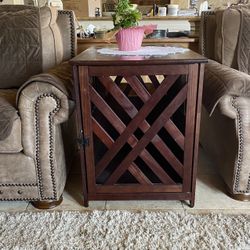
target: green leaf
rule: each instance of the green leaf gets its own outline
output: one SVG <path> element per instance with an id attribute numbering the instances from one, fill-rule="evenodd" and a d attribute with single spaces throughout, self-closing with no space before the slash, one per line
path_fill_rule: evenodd
<path id="1" fill-rule="evenodd" d="M 141 12 L 138 10 L 133 8 L 133 5 L 129 3 L 131 2 L 128 0 L 118 0 L 118 2 L 115 9 L 115 14 L 112 16 L 113 20 L 114 27 L 115 29 L 122 28 L 127 28 L 131 27 L 136 26 L 138 25 L 138 21 L 141 20 L 142 16 Z"/>

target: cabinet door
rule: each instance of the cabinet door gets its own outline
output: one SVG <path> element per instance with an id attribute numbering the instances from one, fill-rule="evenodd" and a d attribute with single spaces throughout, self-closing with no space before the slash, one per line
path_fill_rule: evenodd
<path id="1" fill-rule="evenodd" d="M 191 183 L 193 160 L 196 102 L 198 82 L 198 64 L 191 65 L 156 65 L 132 66 L 97 66 L 89 67 L 89 80 L 85 81 L 83 92 L 89 92 L 89 99 L 82 100 L 89 111 L 85 113 L 84 134 L 89 140 L 89 145 L 86 149 L 86 155 L 88 182 L 88 191 L 90 195 L 105 194 L 147 193 L 182 193 L 191 191 Z"/>

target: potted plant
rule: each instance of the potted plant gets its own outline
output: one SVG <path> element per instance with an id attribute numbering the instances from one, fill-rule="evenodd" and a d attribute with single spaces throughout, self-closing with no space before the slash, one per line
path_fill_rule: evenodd
<path id="1" fill-rule="evenodd" d="M 127 51 L 131 51 L 138 50 L 141 46 L 145 31 L 147 30 L 147 33 L 151 33 L 149 31 L 148 26 L 138 26 L 139 22 L 142 17 L 142 13 L 137 9 L 137 5 L 131 4 L 129 0 L 118 0 L 115 9 L 115 14 L 112 15 L 114 27 L 114 30 L 119 50 Z"/>
<path id="2" fill-rule="evenodd" d="M 124 28 L 128 28 L 133 27 L 138 25 L 139 20 L 141 20 L 142 16 L 141 12 L 137 9 L 137 5 L 133 4 L 132 3 L 131 5 L 129 0 L 118 0 L 118 2 L 116 6 L 115 7 L 115 14 L 112 15 L 114 27 L 116 29 Z"/>

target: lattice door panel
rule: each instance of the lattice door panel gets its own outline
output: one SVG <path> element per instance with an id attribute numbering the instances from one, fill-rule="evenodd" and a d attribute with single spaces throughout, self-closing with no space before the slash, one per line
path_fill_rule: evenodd
<path id="1" fill-rule="evenodd" d="M 135 190 L 132 192 L 144 192 L 150 187 L 151 192 L 182 192 L 185 178 L 191 178 L 185 173 L 186 159 L 190 158 L 185 155 L 185 140 L 189 136 L 186 132 L 186 124 L 187 118 L 186 113 L 188 90 L 188 74 L 139 75 L 109 76 L 104 76 L 100 75 L 92 77 L 89 83 L 89 88 L 91 108 L 91 120 L 95 171 L 93 183 L 89 185 L 90 192 L 96 192 L 96 187 L 102 187 L 104 192 L 107 190 L 112 193 L 112 185 L 114 188 L 114 192 L 117 193 L 117 186 L 121 187 L 121 191 L 126 192 L 128 184 Z M 109 190 L 104 188 L 109 186 Z"/>

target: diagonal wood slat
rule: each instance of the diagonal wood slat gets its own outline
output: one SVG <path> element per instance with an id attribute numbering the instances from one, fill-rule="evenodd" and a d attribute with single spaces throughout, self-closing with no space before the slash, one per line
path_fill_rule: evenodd
<path id="1" fill-rule="evenodd" d="M 140 85 L 138 80 L 135 76 L 133 77 L 125 77 L 126 81 L 127 79 L 128 84 L 130 84 L 136 93 L 141 99 L 144 103 L 148 100 L 151 96 L 147 90 L 141 84 Z M 165 128 L 168 132 L 181 148 L 183 151 L 184 149 L 184 137 L 182 133 L 181 132 L 171 120 L 172 119 L 168 120 L 164 126 Z M 166 80 L 166 78 L 165 78 L 161 84 L 165 84 L 164 83 Z"/>
<path id="2" fill-rule="evenodd" d="M 146 185 L 153 185 L 153 184 L 147 177 L 133 161 L 132 164 L 129 166 L 128 171 L 136 178 L 139 183 Z"/>
<path id="3" fill-rule="evenodd" d="M 134 117 L 138 112 L 138 111 L 128 98 L 129 97 L 125 96 L 123 92 L 115 85 L 113 83 L 109 78 L 104 77 L 100 78 L 100 79 L 102 83 L 105 87 L 116 100 L 124 109 L 131 118 L 135 118 Z M 179 175 L 181 178 L 183 175 L 183 166 L 168 147 L 166 145 L 158 135 L 156 134 L 154 138 L 153 137 L 152 142 L 155 146 L 161 153 L 164 157 L 168 156 L 168 160 L 170 164 L 174 167 L 175 170 Z M 169 89 L 175 81 L 178 77 L 179 76 L 170 76 L 167 80 L 166 78 L 166 83 L 164 83 L 168 85 Z M 146 132 L 150 127 L 150 126 L 145 119 L 139 126 L 143 132 Z"/>
<path id="4" fill-rule="evenodd" d="M 107 133 L 97 121 L 92 117 L 92 121 L 93 131 L 98 138 L 102 141 L 107 148 L 110 148 L 114 142 L 114 141 Z M 144 174 L 138 167 L 134 162 L 129 166 L 128 171 L 135 177 L 140 184 L 148 184 L 152 185 L 153 184 Z"/>
<path id="5" fill-rule="evenodd" d="M 123 85 L 122 84 L 122 79 L 125 77 L 122 76 L 118 76 L 116 77 L 114 82 L 119 86 Z M 131 90 L 132 89 L 130 85 L 126 83 L 126 86 L 123 92 L 127 95 L 128 95 Z"/>
<path id="6" fill-rule="evenodd" d="M 107 166 L 112 158 L 117 154 L 123 145 L 125 140 L 129 137 L 128 136 L 132 134 L 137 128 L 136 124 L 140 124 L 144 121 L 146 116 L 151 112 L 154 107 L 156 103 L 158 103 L 165 94 L 169 88 L 170 88 L 171 84 L 163 84 L 159 86 L 159 87 L 152 95 L 152 97 L 140 110 L 133 118 L 132 122 L 130 122 L 124 131 L 121 135 L 116 141 L 110 149 L 108 153 L 99 161 L 96 167 L 97 172 L 99 168 L 103 168 L 103 165 Z M 107 89 L 109 92 L 115 88 L 117 88 L 109 78 L 105 77 L 100 77 L 102 81 L 103 84 L 112 82 L 111 83 L 113 84 L 106 86 L 108 87 Z M 125 111 L 129 110 L 131 109 L 130 104 L 131 103 L 128 103 L 123 99 L 120 101 L 123 102 L 123 107 Z M 123 94 L 118 87 L 119 91 L 114 97 L 117 96 L 115 97 L 119 98 L 123 96 Z"/>
<path id="7" fill-rule="evenodd" d="M 110 148 L 114 142 L 114 141 L 111 137 L 102 127 L 95 119 L 92 115 L 92 128 L 96 136 L 100 139 L 101 139 L 101 140 L 107 148 Z"/>
<path id="8" fill-rule="evenodd" d="M 135 76 L 137 77 L 137 78 L 146 89 L 147 89 L 147 87 L 143 79 L 140 75 Z M 128 85 L 130 86 L 129 83 Z M 125 79 L 125 78 L 124 77 L 124 79 Z"/>
<path id="9" fill-rule="evenodd" d="M 137 144 L 121 163 L 113 172 L 106 182 L 106 184 L 111 185 L 113 185 L 126 170 L 132 161 L 137 157 L 138 153 L 139 152 L 150 142 L 155 135 L 162 127 L 163 125 L 186 99 L 187 91 L 187 85 L 185 85 L 182 89 L 175 97 L 170 104 L 166 107 L 162 113 L 156 120 L 151 127 L 144 135 Z"/>
<path id="10" fill-rule="evenodd" d="M 103 115 L 107 118 L 109 122 L 111 122 L 115 129 L 120 133 L 121 133 L 125 130 L 126 126 L 114 112 L 106 103 L 103 99 L 95 90 L 91 85 L 90 87 L 90 92 L 92 100 L 92 101 L 99 110 L 102 110 Z M 153 170 L 159 179 L 165 184 L 173 184 L 174 182 L 166 173 L 161 167 L 158 162 L 154 159 L 146 149 L 143 149 L 141 153 L 140 154 L 141 157 L 148 166 L 149 167 Z M 125 140 L 129 143 L 131 147 L 133 147 L 137 144 L 138 140 L 133 134 L 127 136 L 129 137 Z M 101 167 L 97 168 L 96 169 L 96 176 L 99 176 L 102 172 L 107 166 L 108 165 L 101 165 Z M 104 157 L 108 154 L 109 154 L 109 151 L 108 151 Z M 116 155 L 112 156 L 113 157 Z"/>
<path id="11" fill-rule="evenodd" d="M 160 84 L 156 76 L 154 75 L 149 75 L 149 79 L 150 79 L 152 83 L 155 88 L 156 89 Z"/>

